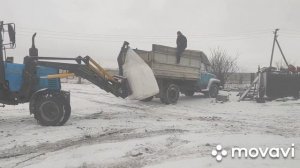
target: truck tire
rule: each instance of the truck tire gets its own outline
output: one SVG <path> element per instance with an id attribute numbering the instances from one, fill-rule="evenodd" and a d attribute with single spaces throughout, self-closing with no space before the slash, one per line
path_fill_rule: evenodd
<path id="1" fill-rule="evenodd" d="M 146 102 L 149 102 L 153 100 L 154 96 L 153 96 L 146 98 L 140 101 Z"/>
<path id="2" fill-rule="evenodd" d="M 218 94 L 219 90 L 219 88 L 217 84 L 212 84 L 209 89 L 209 92 L 208 93 L 210 98 L 216 98 Z"/>
<path id="3" fill-rule="evenodd" d="M 38 99 L 35 104 L 34 116 L 38 123 L 44 126 L 57 126 L 62 125 L 69 119 L 71 111 L 70 105 L 62 98 L 63 96 L 58 95 L 49 93 L 45 93 L 37 97 Z"/>
<path id="4" fill-rule="evenodd" d="M 184 92 L 185 96 L 186 96 L 190 97 L 194 95 L 195 91 L 189 90 Z"/>
<path id="5" fill-rule="evenodd" d="M 169 84 L 165 82 L 161 82 L 159 86 L 160 93 L 159 94 L 160 99 L 161 103 L 165 104 L 169 104 L 166 100 L 166 96 L 165 98 L 166 94 L 166 88 L 168 85 Z"/>
<path id="6" fill-rule="evenodd" d="M 162 98 L 164 103 L 167 104 L 176 104 L 179 98 L 180 88 L 175 84 L 169 84 L 164 91 L 163 98 Z"/>

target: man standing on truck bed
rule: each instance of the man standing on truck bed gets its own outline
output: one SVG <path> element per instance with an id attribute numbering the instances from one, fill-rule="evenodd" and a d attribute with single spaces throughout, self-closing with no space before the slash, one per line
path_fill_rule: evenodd
<path id="1" fill-rule="evenodd" d="M 187 39 L 179 30 L 177 33 L 177 41 L 176 39 L 177 47 L 176 57 L 177 59 L 177 64 L 181 63 L 180 62 L 180 58 L 185 49 L 186 49 L 187 45 Z"/>

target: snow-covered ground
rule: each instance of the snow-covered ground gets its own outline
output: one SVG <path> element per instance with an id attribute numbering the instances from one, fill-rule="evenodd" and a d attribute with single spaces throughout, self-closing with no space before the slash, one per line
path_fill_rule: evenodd
<path id="1" fill-rule="evenodd" d="M 247 167 L 251 168 L 268 167 L 274 168 L 291 167 L 298 168 L 300 164 L 300 101 L 295 100 L 283 101 L 276 101 L 259 104 L 252 102 L 237 102 L 236 93 L 230 94 L 230 102 L 217 103 L 212 99 L 207 99 L 199 95 L 192 97 L 181 96 L 177 105 L 165 105 L 160 103 L 159 99 L 155 99 L 151 102 L 142 102 L 118 98 L 101 90 L 95 86 L 87 84 L 63 84 L 64 89 L 71 91 L 72 115 L 66 125 L 59 127 L 45 127 L 38 125 L 33 117 L 29 115 L 28 104 L 13 106 L 9 106 L 0 109 L 0 167 L 34 167 L 38 168 L 45 167 L 118 167 L 172 168 L 227 167 Z M 226 150 L 235 147 L 244 147 L 248 148 L 255 147 L 278 147 L 289 148 L 293 142 L 296 146 L 295 158 L 279 159 L 263 158 L 249 159 L 233 159 L 228 156 L 224 158 L 221 163 L 211 156 L 211 152 L 217 144 L 221 144 Z"/>

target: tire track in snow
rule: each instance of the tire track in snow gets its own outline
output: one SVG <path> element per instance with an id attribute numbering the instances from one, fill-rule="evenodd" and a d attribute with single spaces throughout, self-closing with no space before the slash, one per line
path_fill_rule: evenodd
<path id="1" fill-rule="evenodd" d="M 152 131 L 136 133 L 131 133 L 134 129 L 123 129 L 119 130 L 111 131 L 95 136 L 86 136 L 76 139 L 67 139 L 54 143 L 47 143 L 41 144 L 37 146 L 28 146 L 16 148 L 8 149 L 10 150 L 0 151 L 0 160 L 2 160 L 14 158 L 15 162 L 14 161 L 15 166 L 21 165 L 27 161 L 36 159 L 40 156 L 45 155 L 48 153 L 59 151 L 67 148 L 85 145 L 98 144 L 110 142 L 119 142 L 128 140 L 132 139 L 145 138 L 176 133 L 180 133 L 187 132 L 186 130 L 174 129 L 168 129 Z"/>

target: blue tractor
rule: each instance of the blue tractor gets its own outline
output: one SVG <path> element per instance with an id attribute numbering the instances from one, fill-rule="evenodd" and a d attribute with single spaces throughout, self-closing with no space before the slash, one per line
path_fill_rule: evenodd
<path id="1" fill-rule="evenodd" d="M 30 113 L 33 114 L 38 123 L 45 126 L 59 126 L 65 124 L 68 120 L 71 114 L 70 97 L 70 92 L 61 90 L 61 82 L 59 78 L 70 75 L 75 75 L 86 79 L 92 83 L 98 86 L 102 89 L 115 95 L 115 96 L 124 98 L 128 96 L 129 90 L 126 78 L 118 76 L 112 76 L 109 74 L 89 56 L 72 58 L 50 57 L 38 57 L 38 50 L 35 46 L 34 41 L 36 34 L 33 35 L 32 40 L 32 46 L 29 50 L 29 56 L 24 57 L 24 61 L 23 64 L 18 64 L 7 58 L 4 54 L 3 50 L 9 48 L 15 48 L 15 24 L 11 23 L 4 24 L 4 22 L 0 20 L 0 103 L 8 105 L 15 105 L 29 102 Z M 4 38 L 7 32 L 9 39 L 7 43 L 4 43 Z M 59 70 L 67 70 L 68 74 L 59 74 Z M 63 63 L 63 61 L 74 61 L 74 63 Z"/>

